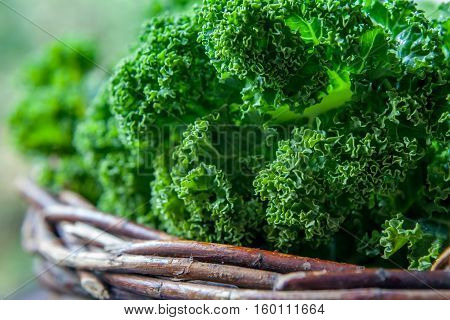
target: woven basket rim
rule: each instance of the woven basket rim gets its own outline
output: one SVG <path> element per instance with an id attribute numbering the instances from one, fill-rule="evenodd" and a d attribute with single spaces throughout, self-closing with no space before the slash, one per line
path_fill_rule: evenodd
<path id="1" fill-rule="evenodd" d="M 20 192 L 30 204 L 22 229 L 23 248 L 39 257 L 36 266 L 41 284 L 53 290 L 98 299 L 311 299 L 450 299 L 450 247 L 446 249 L 433 265 L 431 271 L 420 272 L 397 269 L 372 269 L 355 265 L 313 258 L 290 255 L 266 250 L 178 239 L 164 232 L 131 222 L 125 219 L 99 211 L 78 194 L 68 191 L 62 192 L 56 197 L 28 179 L 21 179 L 17 185 Z"/>

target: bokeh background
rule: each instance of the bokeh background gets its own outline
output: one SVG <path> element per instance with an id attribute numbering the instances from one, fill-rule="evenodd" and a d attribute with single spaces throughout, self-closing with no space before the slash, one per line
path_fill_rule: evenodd
<path id="1" fill-rule="evenodd" d="M 96 41 L 100 50 L 100 65 L 109 70 L 119 59 L 125 55 L 136 36 L 143 21 L 158 9 L 158 3 L 148 0 L 0 0 L 0 171 L 0 297 L 21 298 L 34 297 L 37 285 L 32 281 L 16 292 L 14 291 L 32 277 L 31 258 L 20 248 L 20 226 L 25 207 L 14 189 L 14 179 L 18 176 L 27 174 L 28 166 L 14 149 L 8 136 L 7 119 L 14 105 L 21 97 L 21 86 L 18 77 L 22 64 L 41 51 L 44 46 L 58 38 L 78 36 Z"/>
<path id="2" fill-rule="evenodd" d="M 16 177 L 27 174 L 28 166 L 14 149 L 8 136 L 7 123 L 8 116 L 21 94 L 21 87 L 18 78 L 22 64 L 41 51 L 49 43 L 56 39 L 78 36 L 96 41 L 100 50 L 100 65 L 109 71 L 115 63 L 126 54 L 137 34 L 140 26 L 147 18 L 164 9 L 165 6 L 170 5 L 171 0 L 0 0 L 0 203 L 0 298 L 26 299 L 31 298 L 46 298 L 39 290 L 35 281 L 29 281 L 33 279 L 31 259 L 20 247 L 20 225 L 26 207 L 14 190 L 14 181 Z M 417 1 L 424 10 L 432 13 L 438 1 Z"/>

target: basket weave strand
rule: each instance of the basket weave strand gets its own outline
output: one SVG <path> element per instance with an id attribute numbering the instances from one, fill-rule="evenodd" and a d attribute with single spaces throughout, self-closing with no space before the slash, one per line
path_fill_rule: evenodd
<path id="1" fill-rule="evenodd" d="M 289 255 L 256 249 L 178 239 L 163 232 L 133 223 L 121 218 L 100 212 L 80 196 L 71 192 L 63 192 L 56 198 L 29 180 L 22 180 L 18 185 L 20 191 L 31 205 L 24 222 L 22 231 L 24 247 L 39 256 L 41 261 L 37 265 L 40 283 L 56 291 L 101 299 L 139 299 L 143 298 L 166 299 L 450 299 L 449 250 L 446 250 L 429 272 L 413 272 L 402 270 L 365 269 L 359 266 L 318 259 Z"/>

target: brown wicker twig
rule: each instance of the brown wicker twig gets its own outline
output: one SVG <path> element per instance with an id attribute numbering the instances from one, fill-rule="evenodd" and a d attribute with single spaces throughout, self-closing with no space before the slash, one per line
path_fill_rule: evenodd
<path id="1" fill-rule="evenodd" d="M 218 299 L 222 300 L 235 299 L 265 299 L 269 300 L 290 299 L 306 300 L 341 299 L 450 299 L 450 290 L 391 290 L 368 288 L 370 289 L 334 290 L 282 291 L 256 290 L 225 288 L 195 284 L 131 275 L 110 274 L 106 273 L 102 278 L 112 286 L 127 290 L 137 294 L 145 295 L 155 299 Z"/>
<path id="2" fill-rule="evenodd" d="M 229 245 L 183 240 L 176 240 L 166 241 L 153 240 L 149 241 L 128 244 L 123 246 L 111 247 L 110 250 L 115 253 L 125 254 L 146 255 L 153 255 L 173 257 L 192 258 L 199 261 L 236 265 L 244 267 L 266 270 L 282 273 L 301 271 L 316 271 L 321 270 L 334 271 L 359 270 L 363 268 L 359 266 L 311 258 L 296 256 L 263 250 Z"/>
<path id="3" fill-rule="evenodd" d="M 29 179 L 21 178 L 16 181 L 16 186 L 19 191 L 27 200 L 32 205 L 38 208 L 42 208 L 58 204 L 58 201 L 46 191 L 38 186 L 34 182 Z"/>
<path id="4" fill-rule="evenodd" d="M 233 284 L 243 287 L 271 289 L 278 275 L 277 273 L 226 265 L 213 264 L 198 262 L 185 258 L 172 258 L 152 256 L 121 255 L 119 256 L 103 252 L 88 252 L 77 250 L 71 252 L 62 246 L 55 238 L 49 230 L 45 222 L 41 217 L 37 216 L 36 221 L 36 233 L 37 251 L 49 261 L 62 266 L 70 267 L 85 270 L 112 271 L 143 274 L 158 276 L 166 276 L 189 280 L 200 280 Z"/>
<path id="5" fill-rule="evenodd" d="M 171 236 L 159 231 L 148 228 L 142 231 L 142 226 L 137 225 L 120 218 L 105 214 L 92 209 L 93 206 L 81 197 L 67 191 L 63 192 L 60 197 L 63 201 L 81 207 L 59 206 L 57 201 L 33 182 L 29 180 L 22 180 L 19 186 L 22 194 L 32 203 L 38 203 L 41 208 L 48 208 L 45 211 L 47 219 L 54 222 L 63 221 L 75 222 L 80 221 L 100 228 L 109 232 L 113 232 L 137 239 L 146 238 L 172 240 L 172 242 L 146 242 L 124 247 L 123 250 L 129 250 L 129 254 L 152 254 L 176 257 L 196 257 L 201 261 L 223 263 L 229 263 L 241 266 L 274 271 L 283 273 L 295 271 L 309 271 L 324 270 L 335 271 L 357 269 L 363 268 L 358 266 L 313 258 L 301 257 L 263 250 L 216 244 L 209 244 L 192 241 L 177 241 Z"/>
<path id="6" fill-rule="evenodd" d="M 62 293 L 67 293 L 68 290 L 78 295 L 85 295 L 88 293 L 93 297 L 99 299 L 109 299 L 109 294 L 101 281 L 93 274 L 80 270 L 79 269 L 74 277 L 78 276 L 76 286 L 67 281 L 68 283 L 56 285 L 59 289 L 53 291 L 58 291 Z M 39 244 L 34 241 L 35 237 L 35 231 L 33 227 L 37 220 L 35 210 L 29 209 L 22 229 L 24 246 L 26 250 L 33 252 L 37 251 Z M 47 266 L 47 272 L 43 273 L 39 278 L 41 283 L 51 288 L 55 285 L 51 278 L 61 278 L 65 275 L 61 270 L 56 274 L 52 274 L 51 270 L 57 270 L 58 267 L 45 262 Z M 57 226 L 58 231 L 64 244 L 72 250 L 83 250 L 83 248 L 78 248 L 75 243 L 75 239 L 65 232 L 64 231 L 64 225 L 62 224 Z M 77 289 L 79 285 L 82 289 Z M 75 282 L 72 278 L 72 283 Z"/>
<path id="7" fill-rule="evenodd" d="M 91 298 L 91 297 L 80 284 L 79 280 L 74 271 L 54 265 L 44 261 L 36 261 L 35 266 L 35 270 L 36 274 L 39 274 L 38 281 L 45 287 L 55 292 L 67 295 L 85 298 Z M 131 293 L 131 292 L 118 288 L 111 288 L 108 297 L 110 299 L 122 299 L 133 300 L 148 299 L 148 297 Z M 87 272 L 84 273 L 94 276 L 94 274 Z"/>
<path id="8" fill-rule="evenodd" d="M 37 279 L 41 285 L 57 293 L 62 294 L 71 295 L 79 297 L 88 298 L 90 297 L 88 293 L 82 288 L 80 284 L 80 280 L 75 272 L 65 268 L 55 265 L 50 264 L 49 262 L 39 258 L 35 258 L 33 262 L 33 266 L 34 272 L 38 275 Z"/>
<path id="9" fill-rule="evenodd" d="M 90 245 L 95 245 L 101 247 L 108 247 L 120 245 L 125 245 L 130 243 L 118 237 L 84 223 L 77 222 L 73 223 L 62 222 L 59 224 L 64 224 L 64 229 L 66 233 L 72 236 L 82 240 L 86 243 Z"/>
<path id="10" fill-rule="evenodd" d="M 77 270 L 77 274 L 79 278 L 81 287 L 93 297 L 100 300 L 109 299 L 109 293 L 101 281 L 94 274 L 81 270 Z M 64 244 L 69 250 L 74 251 L 87 251 L 84 247 L 78 245 L 75 237 L 74 237 L 65 230 L 72 225 L 68 224 L 70 223 L 64 222 L 57 226 L 57 230 Z"/>
<path id="11" fill-rule="evenodd" d="M 64 221 L 79 222 L 90 224 L 106 231 L 132 238 L 144 240 L 152 240 L 156 239 L 163 240 L 171 240 L 175 238 L 163 232 L 139 225 L 122 218 L 107 214 L 94 210 L 80 207 L 76 207 L 61 205 L 54 205 L 45 208 L 43 212 L 47 220 L 54 222 Z"/>
<path id="12" fill-rule="evenodd" d="M 443 271 L 412 273 L 405 271 L 364 269 L 358 266 L 317 259 L 300 257 L 262 250 L 225 245 L 175 239 L 167 234 L 100 212 L 78 195 L 68 192 L 63 193 L 57 199 L 27 179 L 20 183 L 21 191 L 35 209 L 28 213 L 23 226 L 23 242 L 25 247 L 45 258 L 47 264 L 63 267 L 60 271 L 52 273 L 53 268 L 41 278 L 50 286 L 62 287 L 64 291 L 85 296 L 89 291 L 94 298 L 221 299 L 450 299 L 450 273 Z M 436 268 L 445 268 L 445 263 L 441 262 Z M 420 290 L 407 288 L 425 288 Z"/>
<path id="13" fill-rule="evenodd" d="M 300 272 L 287 274 L 279 277 L 274 287 L 275 290 L 309 290 L 338 289 L 368 288 L 372 287 L 394 289 L 450 289 L 450 272 L 442 271 L 428 272 L 424 272 L 401 270 L 373 269 L 368 269 L 354 272 Z"/>
<path id="14" fill-rule="evenodd" d="M 38 208 L 45 209 L 46 219 L 53 222 L 65 221 L 76 222 L 84 222 L 108 231 L 137 239 L 148 240 L 161 239 L 172 240 L 176 238 L 161 231 L 139 225 L 122 218 L 100 212 L 96 210 L 80 207 L 65 206 L 61 204 L 52 196 L 29 179 L 20 179 L 17 184 L 19 190 L 25 198 Z"/>
<path id="15" fill-rule="evenodd" d="M 64 225 L 64 232 L 74 237 L 82 238 L 83 239 L 87 239 L 89 244 L 93 244 L 98 245 L 102 247 L 107 246 L 126 244 L 127 242 L 118 237 L 84 223 L 78 222 L 72 223 L 62 222 L 59 224 Z M 65 190 L 59 195 L 59 199 L 66 204 L 74 206 L 79 206 L 88 209 L 96 210 L 94 206 L 81 196 L 77 194 L 70 191 Z"/>

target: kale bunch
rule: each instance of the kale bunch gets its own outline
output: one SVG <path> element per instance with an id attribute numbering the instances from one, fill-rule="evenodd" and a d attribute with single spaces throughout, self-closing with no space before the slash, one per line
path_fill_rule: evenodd
<path id="1" fill-rule="evenodd" d="M 74 144 L 74 136 L 77 125 L 84 116 L 91 93 L 87 81 L 88 75 L 92 69 L 96 56 L 96 51 L 93 43 L 83 40 L 69 40 L 56 43 L 48 47 L 44 53 L 24 68 L 22 79 L 25 93 L 10 117 L 10 132 L 20 150 L 33 159 L 38 169 L 36 178 L 44 185 L 56 190 L 68 188 L 78 192 L 84 192 L 87 197 L 93 201 L 97 200 L 99 193 L 96 179 L 87 172 L 83 157 L 77 151 Z"/>
<path id="2" fill-rule="evenodd" d="M 234 76 L 247 81 L 242 95 L 250 107 L 272 115 L 271 122 L 290 121 L 299 123 L 291 138 L 280 142 L 275 160 L 258 173 L 254 181 L 255 190 L 267 206 L 265 219 L 274 228 L 268 236 L 277 249 L 286 250 L 294 249 L 306 241 L 315 244 L 328 243 L 343 229 L 359 238 L 366 232 L 385 228 L 375 245 L 388 257 L 413 239 L 405 239 L 394 245 L 397 237 L 387 235 L 388 222 L 395 217 L 400 234 L 406 217 L 423 221 L 422 232 L 410 246 L 410 251 L 419 246 L 434 251 L 428 237 L 443 242 L 449 235 L 438 231 L 440 220 L 448 221 L 449 144 L 448 63 L 444 31 L 426 17 L 410 1 L 265 1 L 237 0 L 233 1 L 206 1 L 200 13 L 202 32 L 199 36 L 222 79 Z M 408 256 L 412 267 L 418 267 L 420 257 L 410 252 Z"/>
<path id="3" fill-rule="evenodd" d="M 80 163 L 55 171 L 61 174 L 72 171 L 91 177 L 96 203 L 102 209 L 129 217 L 141 223 L 151 224 L 180 237 L 215 242 L 247 245 L 359 263 L 382 264 L 383 258 L 420 270 L 428 269 L 443 247 L 449 244 L 450 144 L 448 140 L 450 124 L 448 6 L 443 4 L 433 17 L 427 17 L 413 2 L 404 0 L 305 1 L 283 0 L 204 0 L 202 4 L 185 15 L 176 10 L 148 21 L 129 55 L 120 61 L 93 101 L 78 114 L 72 108 L 59 106 L 57 114 L 33 93 L 32 108 L 18 107 L 13 130 L 22 148 L 28 152 L 38 151 L 48 159 L 53 152 L 63 159 L 77 158 Z M 71 87 L 81 88 L 81 77 L 60 88 L 55 81 L 37 87 L 59 92 L 66 99 L 71 96 Z M 42 141 L 30 139 L 29 131 L 58 130 L 64 143 L 40 135 Z M 27 121 L 34 112 L 45 114 L 43 122 Z M 78 178 L 59 182 L 59 186 L 84 180 Z M 65 63 L 54 68 L 63 71 L 69 64 Z"/>

